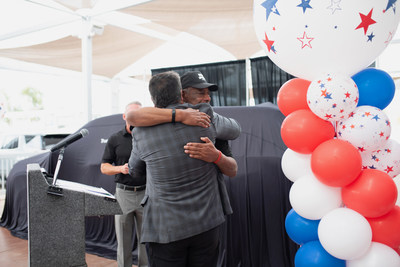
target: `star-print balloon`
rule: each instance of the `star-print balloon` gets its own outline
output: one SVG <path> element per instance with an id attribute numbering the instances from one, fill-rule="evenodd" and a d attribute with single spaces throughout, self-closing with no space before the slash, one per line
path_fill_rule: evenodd
<path id="1" fill-rule="evenodd" d="M 388 45 L 396 31 L 400 18 L 400 9 L 397 0 L 290 0 L 254 0 L 254 25 L 259 42 L 273 62 L 285 71 L 297 77 L 311 81 L 326 73 L 341 73 L 351 76 L 369 66 L 383 51 Z"/>
<path id="2" fill-rule="evenodd" d="M 337 138 L 339 139 L 348 141 L 362 152 L 367 151 L 373 151 L 382 148 L 390 137 L 391 131 L 391 124 L 386 114 L 381 110 L 375 107 L 369 106 L 359 106 L 350 114 L 348 118 L 340 121 L 337 126 Z"/>
<path id="3" fill-rule="evenodd" d="M 353 80 L 348 76 L 337 74 L 327 74 L 320 78 L 312 81 L 307 91 L 307 102 L 310 109 L 314 114 L 323 119 L 329 121 L 337 121 L 348 117 L 348 116 L 357 106 L 359 95 L 357 86 Z"/>
<path id="4" fill-rule="evenodd" d="M 363 169 L 376 169 L 385 172 L 393 178 L 399 174 L 400 174 L 400 144 L 396 141 L 392 139 L 389 139 L 384 146 L 379 149 L 372 152 L 365 152 L 361 153 L 362 159 L 362 163 Z"/>

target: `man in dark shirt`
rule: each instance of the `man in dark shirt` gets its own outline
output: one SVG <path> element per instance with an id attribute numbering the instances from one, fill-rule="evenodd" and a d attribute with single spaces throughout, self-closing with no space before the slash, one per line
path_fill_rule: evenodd
<path id="1" fill-rule="evenodd" d="M 128 163 L 132 148 L 132 135 L 130 125 L 126 122 L 124 128 L 120 131 L 110 136 L 104 151 L 101 167 L 101 173 L 108 175 L 115 175 L 116 189 L 115 196 L 123 211 L 123 215 L 115 215 L 115 228 L 118 245 L 117 256 L 118 267 L 132 267 L 132 247 L 133 229 L 136 229 L 137 240 L 140 240 L 141 229 L 142 225 L 143 209 L 140 203 L 144 196 L 146 180 L 145 176 L 134 178 L 129 175 Z M 138 241 L 138 266 L 143 267 L 147 266 L 147 258 L 145 246 Z M 125 112 L 122 117 L 126 121 L 126 113 L 130 111 L 141 107 L 140 102 L 132 102 L 126 106 Z"/>

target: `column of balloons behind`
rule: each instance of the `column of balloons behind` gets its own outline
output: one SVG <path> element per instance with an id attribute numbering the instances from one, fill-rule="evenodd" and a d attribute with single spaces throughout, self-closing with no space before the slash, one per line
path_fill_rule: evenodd
<path id="1" fill-rule="evenodd" d="M 293 209 L 287 215 L 285 224 L 288 235 L 295 242 L 301 245 L 295 256 L 295 267 L 316 266 L 332 267 L 337 266 L 363 267 L 382 266 L 400 266 L 400 207 L 395 205 L 398 194 L 396 185 L 392 178 L 400 173 L 400 143 L 390 138 L 391 128 L 390 121 L 384 110 L 393 99 L 395 88 L 393 80 L 387 72 L 374 68 L 367 68 L 388 45 L 398 26 L 400 17 L 396 9 L 397 0 L 318 0 L 298 0 L 294 1 L 274 0 L 254 0 L 254 22 L 256 33 L 260 42 L 273 62 L 286 71 L 297 77 L 284 84 L 278 93 L 278 106 L 286 117 L 281 126 L 281 138 L 288 147 L 282 158 L 282 168 L 287 178 L 294 182 L 290 190 L 289 199 Z"/>

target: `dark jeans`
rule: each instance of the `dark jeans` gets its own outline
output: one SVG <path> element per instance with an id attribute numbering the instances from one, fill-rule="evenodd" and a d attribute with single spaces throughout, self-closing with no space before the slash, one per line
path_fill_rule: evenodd
<path id="1" fill-rule="evenodd" d="M 157 243 L 146 243 L 146 247 L 150 266 L 153 267 L 213 267 L 217 266 L 219 251 L 219 226 L 206 232 L 184 239 L 165 244 Z"/>

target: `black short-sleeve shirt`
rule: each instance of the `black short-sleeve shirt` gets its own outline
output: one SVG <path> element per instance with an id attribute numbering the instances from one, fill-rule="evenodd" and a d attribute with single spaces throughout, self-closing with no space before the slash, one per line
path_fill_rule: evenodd
<path id="1" fill-rule="evenodd" d="M 126 163 L 128 163 L 132 148 L 132 138 L 131 134 L 127 132 L 125 127 L 120 131 L 111 135 L 108 140 L 104 151 L 102 159 L 102 163 L 106 163 L 113 164 L 116 166 L 123 165 Z M 115 175 L 115 182 L 120 183 L 125 185 L 136 186 L 140 186 L 146 184 L 146 176 L 134 178 L 128 174 L 119 173 Z"/>
<path id="2" fill-rule="evenodd" d="M 229 157 L 233 157 L 231 149 L 227 140 L 216 139 L 215 146 L 217 149 L 221 151 L 224 155 Z"/>

